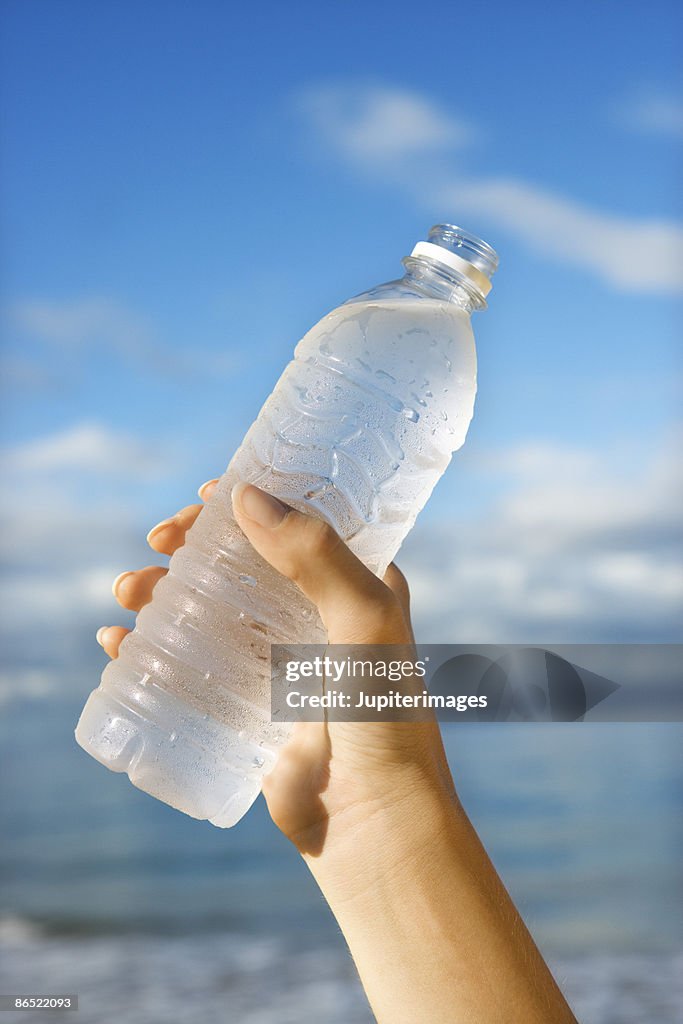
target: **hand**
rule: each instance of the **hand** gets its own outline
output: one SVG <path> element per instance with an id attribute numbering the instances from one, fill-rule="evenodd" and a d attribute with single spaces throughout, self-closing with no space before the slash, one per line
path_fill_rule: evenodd
<path id="1" fill-rule="evenodd" d="M 429 787 L 436 798 L 455 799 L 437 723 L 299 723 L 273 770 L 264 780 L 264 794 L 274 821 L 302 852 L 319 855 L 330 840 L 351 844 L 363 821 L 413 791 Z M 254 486 L 238 485 L 234 497 L 235 519 L 260 555 L 280 572 L 292 579 L 318 608 L 331 644 L 412 644 L 408 585 L 399 570 L 392 564 L 382 581 L 366 568 L 330 528 L 319 519 L 299 513 Z M 151 600 L 154 586 L 168 571 L 156 565 L 119 575 L 112 586 L 115 597 L 123 607 L 137 612 Z M 154 551 L 170 555 L 184 543 L 185 535 L 200 513 L 203 505 L 194 503 L 153 528 L 147 538 Z M 98 630 L 98 640 L 110 656 L 115 658 L 127 630 L 116 625 Z M 212 495 L 216 479 L 201 486 L 199 496 L 205 501 Z"/>
<path id="2" fill-rule="evenodd" d="M 264 792 L 272 818 L 300 850 L 335 915 L 351 951 L 378 1024 L 550 1024 L 577 1024 L 457 799 L 435 721 L 416 723 L 300 723 L 265 782 Z M 232 494 L 236 520 L 257 552 L 279 572 L 292 579 L 317 607 L 332 644 L 412 644 L 407 584 L 393 565 L 381 581 L 359 561 L 328 526 L 285 505 L 254 486 L 239 485 Z M 118 576 L 113 588 L 121 606 L 138 612 L 151 599 L 153 587 L 167 570 L 150 567 Z M 147 538 L 153 550 L 170 555 L 183 544 L 186 533 L 201 511 L 200 504 L 189 506 L 153 529 Z M 98 641 L 113 658 L 127 630 L 115 626 L 98 630 Z M 200 498 L 209 498 L 216 480 L 200 487 Z"/>

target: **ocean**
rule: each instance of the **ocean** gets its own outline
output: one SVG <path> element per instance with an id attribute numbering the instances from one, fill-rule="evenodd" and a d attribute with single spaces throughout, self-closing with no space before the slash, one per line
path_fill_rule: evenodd
<path id="1" fill-rule="evenodd" d="M 68 694 L 29 700 L 12 698 L 1 708 L 0 851 L 0 993 L 78 993 L 80 1024 L 223 1021 L 240 1024 L 367 1024 L 372 1018 L 337 926 L 297 854 L 271 823 L 262 799 L 236 828 L 224 832 L 170 810 L 89 759 L 75 744 L 72 731 L 83 699 Z M 678 1024 L 683 997 L 682 851 L 683 727 L 679 725 L 502 723 L 446 725 L 445 742 L 462 800 L 582 1024 Z M 31 1024 L 45 1013 L 8 1012 L 6 1019 Z"/>

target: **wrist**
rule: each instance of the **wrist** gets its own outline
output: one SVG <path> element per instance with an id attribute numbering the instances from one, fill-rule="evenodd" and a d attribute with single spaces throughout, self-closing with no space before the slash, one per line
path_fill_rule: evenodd
<path id="1" fill-rule="evenodd" d="M 402 877 L 433 852 L 458 823 L 467 820 L 450 781 L 412 769 L 397 771 L 391 785 L 379 785 L 358 795 L 358 799 L 338 810 L 328 819 L 324 841 L 315 853 L 303 852 L 303 857 L 335 913 L 339 905 L 364 900 L 391 877 L 399 884 Z"/>

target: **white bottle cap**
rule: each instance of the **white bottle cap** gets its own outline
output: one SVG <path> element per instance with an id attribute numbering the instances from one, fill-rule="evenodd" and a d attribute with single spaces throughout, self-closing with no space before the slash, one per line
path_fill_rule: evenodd
<path id="1" fill-rule="evenodd" d="M 425 257 L 448 267 L 469 280 L 484 299 L 492 289 L 492 283 L 485 274 L 470 262 L 440 245 L 425 241 L 421 241 L 416 244 L 411 253 L 412 257 Z"/>

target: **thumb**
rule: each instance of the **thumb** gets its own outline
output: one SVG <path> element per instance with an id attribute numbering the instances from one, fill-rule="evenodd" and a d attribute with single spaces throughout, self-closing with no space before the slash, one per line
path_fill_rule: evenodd
<path id="1" fill-rule="evenodd" d="M 351 552 L 331 526 L 319 518 L 299 512 L 268 493 L 251 484 L 238 483 L 232 491 L 233 510 L 238 524 L 256 551 L 276 570 L 294 582 L 317 607 L 331 643 L 401 643 L 410 641 L 410 631 L 398 597 Z"/>

